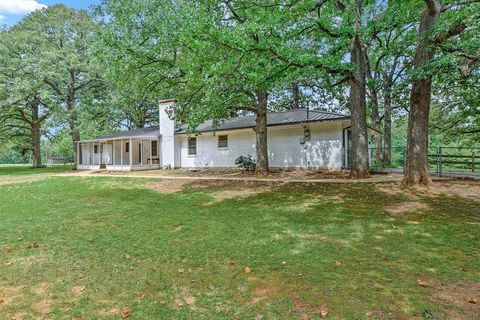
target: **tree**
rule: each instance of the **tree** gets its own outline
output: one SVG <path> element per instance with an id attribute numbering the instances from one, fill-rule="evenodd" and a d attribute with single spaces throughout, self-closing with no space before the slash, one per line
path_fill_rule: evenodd
<path id="1" fill-rule="evenodd" d="M 49 87 L 56 102 L 60 113 L 58 117 L 60 124 L 65 123 L 69 128 L 73 152 L 76 152 L 76 142 L 80 140 L 79 117 L 82 110 L 82 99 L 86 99 L 88 95 L 93 94 L 103 85 L 100 68 L 94 53 L 93 41 L 97 26 L 88 12 L 84 10 L 75 10 L 62 5 L 54 5 L 32 13 L 21 23 L 25 25 L 24 34 L 29 37 L 36 37 L 41 44 L 39 63 L 36 73 L 41 74 L 43 82 Z"/>
<path id="2" fill-rule="evenodd" d="M 42 126 L 53 110 L 50 97 L 44 89 L 41 77 L 36 71 L 41 62 L 41 44 L 36 37 L 24 31 L 29 28 L 28 23 L 23 22 L 0 34 L 0 131 L 4 139 L 21 138 L 26 140 L 33 155 L 33 167 L 41 167 L 41 160 L 40 143 L 42 131 Z"/>
<path id="3" fill-rule="evenodd" d="M 154 88 L 161 83 L 165 87 L 172 87 L 177 101 L 176 115 L 177 119 L 187 122 L 191 128 L 190 132 L 194 135 L 196 125 L 208 119 L 220 121 L 239 111 L 256 114 L 255 134 L 256 138 L 256 174 L 268 174 L 267 123 L 268 93 L 280 83 L 288 62 L 277 59 L 271 59 L 271 55 L 265 48 L 268 43 L 279 43 L 281 39 L 272 28 L 260 24 L 261 18 L 250 8 L 239 3 L 231 3 L 223 1 L 204 1 L 193 4 L 188 1 L 177 1 L 173 4 L 157 2 L 147 3 L 139 1 L 127 5 L 113 1 L 104 1 L 103 9 L 114 17 L 109 20 L 105 37 L 114 48 L 120 49 L 117 55 L 121 59 L 115 64 L 120 69 L 127 65 L 149 77 L 147 86 Z M 164 19 L 158 18 L 165 15 L 169 17 Z"/>
<path id="4" fill-rule="evenodd" d="M 410 106 L 407 139 L 407 156 L 405 176 L 402 183 L 409 186 L 418 185 L 430 186 L 431 182 L 428 170 L 428 146 L 429 118 L 433 78 L 433 74 L 442 64 L 434 67 L 434 57 L 439 47 L 448 48 L 447 41 L 461 34 L 467 29 L 467 24 L 471 23 L 470 27 L 478 32 L 478 4 L 473 1 L 466 1 L 459 4 L 455 3 L 442 5 L 440 0 L 424 0 L 425 6 L 421 13 L 418 31 L 418 43 L 416 47 L 414 62 L 414 75 L 410 97 Z M 471 50 L 473 45 L 465 45 L 474 41 L 478 43 L 474 36 L 470 36 L 466 43 L 461 41 L 457 44 L 462 45 L 462 50 L 443 50 L 461 52 L 467 59 L 462 73 L 466 74 L 478 60 L 475 55 L 463 51 L 464 49 Z M 446 17 L 442 24 L 437 23 L 442 17 Z M 445 13 L 454 9 L 454 14 Z"/>

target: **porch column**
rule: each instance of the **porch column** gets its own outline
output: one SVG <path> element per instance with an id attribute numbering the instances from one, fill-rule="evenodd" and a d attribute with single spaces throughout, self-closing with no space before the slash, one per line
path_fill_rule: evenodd
<path id="1" fill-rule="evenodd" d="M 130 138 L 129 141 L 129 155 L 130 167 L 134 166 L 133 165 L 133 151 L 132 138 Z"/>
<path id="2" fill-rule="evenodd" d="M 112 143 L 112 165 L 115 166 L 115 140 L 113 140 Z"/>
<path id="3" fill-rule="evenodd" d="M 75 143 L 77 144 L 76 149 L 76 166 L 78 167 L 80 163 L 79 160 L 79 156 L 80 142 L 78 141 Z"/>
<path id="4" fill-rule="evenodd" d="M 150 165 L 153 165 L 152 154 L 152 140 L 149 140 L 149 151 L 150 161 Z"/>
<path id="5" fill-rule="evenodd" d="M 89 163 L 90 161 L 89 165 L 93 165 L 94 164 L 93 162 L 94 158 L 93 151 L 94 151 L 93 149 L 94 145 L 93 147 L 93 141 L 92 143 L 92 147 L 90 147 L 90 142 L 88 143 L 89 153 Z"/>
<path id="6" fill-rule="evenodd" d="M 121 165 L 123 168 L 123 139 L 121 139 L 120 141 L 121 147 L 121 151 L 120 149 L 121 153 L 120 155 L 121 161 Z"/>
<path id="7" fill-rule="evenodd" d="M 140 142 L 140 163 L 142 167 L 143 165 L 143 148 L 144 150 L 143 145 L 143 139 L 141 139 Z"/>

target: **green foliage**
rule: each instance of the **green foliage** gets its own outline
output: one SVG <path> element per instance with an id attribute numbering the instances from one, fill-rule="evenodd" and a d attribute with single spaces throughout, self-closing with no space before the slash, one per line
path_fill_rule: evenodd
<path id="1" fill-rule="evenodd" d="M 250 155 L 242 156 L 244 155 L 240 156 L 235 160 L 235 165 L 240 168 L 244 169 L 246 171 L 254 171 L 256 167 L 256 163 L 252 156 Z"/>

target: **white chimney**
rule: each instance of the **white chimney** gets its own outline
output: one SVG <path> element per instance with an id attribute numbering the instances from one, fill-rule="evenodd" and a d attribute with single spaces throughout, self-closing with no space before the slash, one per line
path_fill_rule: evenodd
<path id="1" fill-rule="evenodd" d="M 164 168 L 175 168 L 175 121 L 168 116 L 167 110 L 175 104 L 175 100 L 161 100 L 159 106 L 159 127 L 161 138 L 161 163 Z"/>

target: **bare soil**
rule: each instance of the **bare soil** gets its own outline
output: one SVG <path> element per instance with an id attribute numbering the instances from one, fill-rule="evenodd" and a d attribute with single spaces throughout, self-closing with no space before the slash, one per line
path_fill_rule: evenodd
<path id="1" fill-rule="evenodd" d="M 455 320 L 480 319 L 480 283 L 476 282 L 465 282 L 467 283 L 447 284 L 437 284 L 433 286 L 434 292 L 431 299 L 436 303 L 440 302 L 443 307 L 447 310 L 448 315 L 448 319 Z"/>

